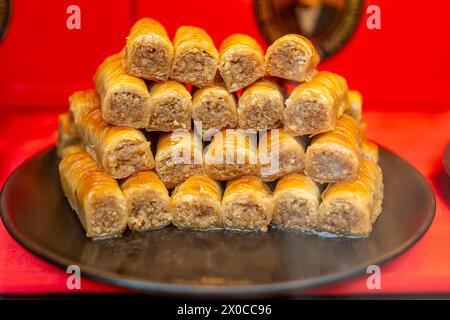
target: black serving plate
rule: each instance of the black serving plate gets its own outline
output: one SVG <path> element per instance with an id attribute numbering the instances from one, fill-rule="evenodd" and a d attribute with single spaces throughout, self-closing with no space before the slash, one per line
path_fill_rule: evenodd
<path id="1" fill-rule="evenodd" d="M 60 187 L 55 149 L 51 148 L 39 153 L 27 161 L 14 172 L 5 183 L 1 196 L 1 211 L 4 224 L 15 239 L 31 252 L 59 266 L 78 265 L 83 275 L 104 282 L 157 294 L 174 295 L 237 297 L 248 296 L 268 296 L 335 283 L 366 272 L 367 266 L 373 264 L 379 265 L 399 255 L 413 245 L 425 232 L 433 220 L 435 209 L 434 194 L 425 180 L 412 166 L 394 154 L 381 148 L 380 153 L 380 163 L 384 172 L 385 192 L 384 208 L 370 236 L 364 239 L 336 238 L 326 238 L 315 235 L 271 229 L 268 233 L 240 233 L 228 231 L 182 231 L 172 227 L 141 233 L 126 232 L 119 238 L 93 241 L 87 238 L 76 216 L 69 206 Z"/>

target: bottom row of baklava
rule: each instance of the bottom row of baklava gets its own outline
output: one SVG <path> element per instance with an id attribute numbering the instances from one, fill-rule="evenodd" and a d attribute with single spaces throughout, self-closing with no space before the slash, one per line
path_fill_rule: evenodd
<path id="1" fill-rule="evenodd" d="M 358 236 L 366 236 L 371 232 L 373 224 L 381 212 L 383 197 L 383 181 L 381 169 L 376 163 L 368 159 L 362 159 L 358 176 L 354 180 L 330 184 L 322 192 L 322 187 L 303 174 L 290 174 L 279 179 L 272 194 L 268 184 L 253 176 L 245 176 L 227 182 L 225 189 L 216 181 L 204 175 L 194 175 L 174 189 L 171 196 L 162 182 L 152 170 L 135 173 L 120 184 L 100 168 L 90 155 L 76 145 L 67 147 L 63 151 L 63 159 L 60 163 L 59 170 L 63 190 L 72 208 L 76 211 L 88 237 L 99 238 L 120 235 L 128 227 L 134 231 L 143 231 L 163 227 L 172 224 L 179 228 L 192 229 L 213 229 L 222 228 L 238 230 L 250 230 L 267 231 L 270 225 L 291 229 L 329 232 L 335 234 Z"/>

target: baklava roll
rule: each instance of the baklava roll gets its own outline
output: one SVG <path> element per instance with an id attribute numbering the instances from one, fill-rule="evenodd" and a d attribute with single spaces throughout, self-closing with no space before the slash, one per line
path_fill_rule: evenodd
<path id="1" fill-rule="evenodd" d="M 363 121 L 362 120 L 362 97 L 361 93 L 355 90 L 349 90 L 348 93 L 348 107 L 345 113 L 348 114 L 354 118 L 359 122 Z"/>
<path id="2" fill-rule="evenodd" d="M 308 81 L 312 78 L 314 71 L 320 60 L 320 58 L 313 44 L 306 38 L 302 36 L 294 34 L 287 34 L 276 40 L 267 50 L 265 57 L 265 70 L 269 75 L 289 80 L 300 82 Z"/>
<path id="3" fill-rule="evenodd" d="M 190 26 L 182 26 L 177 29 L 173 42 L 174 50 L 174 57 L 171 69 L 170 78 L 181 82 L 188 83 L 198 87 L 206 87 L 212 85 L 217 71 L 217 67 L 219 59 L 219 55 L 212 40 L 205 30 L 201 28 Z"/>
<path id="4" fill-rule="evenodd" d="M 129 209 L 128 226 L 132 231 L 143 231 L 160 228 L 169 225 L 172 220 L 172 216 L 171 203 L 168 191 L 155 172 L 151 171 L 141 171 L 127 178 L 121 185 L 122 190 L 128 204 Z"/>
<path id="5" fill-rule="evenodd" d="M 209 87 L 196 91 L 193 96 L 192 117 L 194 121 L 201 123 L 202 136 L 210 136 L 224 128 L 233 128 L 237 126 L 238 122 L 238 116 L 236 106 L 236 100 L 233 94 L 229 93 L 223 86 L 215 85 L 216 86 Z"/>
<path id="6" fill-rule="evenodd" d="M 244 176 L 228 182 L 222 200 L 222 215 L 224 228 L 232 229 L 247 230 L 267 231 L 273 215 L 273 206 L 269 188 L 266 184 L 259 179 L 253 176 Z"/>
<path id="7" fill-rule="evenodd" d="M 214 179 L 219 180 L 228 180 L 246 175 L 258 175 L 258 169 L 256 135 L 245 134 L 242 130 L 225 129 L 219 132 L 212 138 L 212 142 L 205 148 L 204 156 L 205 172 Z"/>
<path id="8" fill-rule="evenodd" d="M 359 125 L 353 118 L 348 115 L 343 115 L 338 121 L 335 129 L 315 136 L 313 137 L 310 146 L 306 149 L 305 167 L 305 171 L 308 176 L 321 183 L 328 182 L 337 182 L 356 178 L 358 174 L 360 162 L 360 151 L 359 147 L 361 139 Z"/>
<path id="9" fill-rule="evenodd" d="M 150 80 L 159 81 L 164 81 L 168 79 L 173 58 L 174 50 L 171 42 L 163 25 L 151 18 L 142 18 L 135 23 L 131 29 L 126 41 L 126 45 L 122 53 L 122 63 L 125 70 L 128 74 Z"/>
<path id="10" fill-rule="evenodd" d="M 62 159 L 66 156 L 73 153 L 76 153 L 84 151 L 80 145 L 81 144 L 75 144 L 64 147 L 61 151 L 60 156 L 61 160 Z"/>
<path id="11" fill-rule="evenodd" d="M 70 113 L 66 113 L 59 115 L 58 121 L 59 123 L 57 137 L 57 155 L 61 158 L 63 157 L 62 154 L 63 149 L 68 146 L 78 144 L 79 142 L 79 136 L 74 126 Z"/>
<path id="12" fill-rule="evenodd" d="M 273 196 L 273 200 L 274 210 L 272 224 L 288 229 L 313 230 L 317 227 L 318 212 L 320 203 L 321 190 L 320 186 L 307 176 L 295 173 L 283 177 L 278 181 Z"/>
<path id="13" fill-rule="evenodd" d="M 259 177 L 264 181 L 274 181 L 289 173 L 302 172 L 305 165 L 305 148 L 306 144 L 304 139 L 300 137 L 294 137 L 287 133 L 282 129 L 273 129 L 262 134 L 259 141 L 258 146 Z"/>
<path id="14" fill-rule="evenodd" d="M 97 164 L 86 152 L 80 150 L 77 152 L 67 154 L 59 164 L 59 171 L 61 183 L 64 193 L 67 198 L 70 205 L 77 214 L 81 223 L 85 230 L 87 237 L 97 238 L 102 237 L 108 237 L 121 234 L 125 229 L 127 225 L 128 215 L 128 207 L 124 196 L 119 186 L 115 180 L 100 168 Z"/>
<path id="15" fill-rule="evenodd" d="M 125 178 L 138 171 L 148 170 L 154 168 L 154 159 L 150 148 L 150 144 L 139 130 L 128 127 L 122 127 L 109 125 L 103 120 L 98 97 L 96 93 L 92 90 L 74 92 L 69 99 L 70 105 L 70 109 L 73 115 L 75 126 L 83 144 L 90 155 L 99 163 L 102 168 L 114 178 L 118 179 Z"/>
<path id="16" fill-rule="evenodd" d="M 286 106 L 284 110 L 284 127 L 286 131 L 293 135 L 311 135 L 316 134 L 334 129 L 337 119 L 341 116 L 346 105 L 346 101 L 347 97 L 345 88 L 347 83 L 342 77 L 328 72 L 319 72 L 313 78 L 311 82 L 302 84 L 296 87 L 291 93 L 286 101 Z"/>
<path id="17" fill-rule="evenodd" d="M 220 48 L 219 69 L 221 76 L 224 81 L 228 91 L 233 92 L 249 85 L 265 75 L 264 54 L 261 47 L 254 38 L 244 34 L 233 34 L 226 38 L 222 43 Z"/>
<path id="18" fill-rule="evenodd" d="M 100 65 L 94 77 L 97 90 L 101 98 L 101 108 L 103 117 L 105 121 L 111 124 L 136 128 L 144 128 L 148 124 L 150 116 L 150 105 L 149 103 L 150 97 L 146 83 L 140 78 L 127 74 L 122 65 L 120 54 L 116 54 L 109 57 Z"/>
<path id="19" fill-rule="evenodd" d="M 245 89 L 239 99 L 238 104 L 239 126 L 242 129 L 248 129 L 259 130 L 277 128 L 282 122 L 284 106 L 284 98 L 278 86 L 275 82 L 268 80 L 260 80 Z"/>
<path id="20" fill-rule="evenodd" d="M 153 84 L 150 90 L 150 120 L 146 128 L 147 131 L 157 131 L 170 132 L 179 129 L 189 130 L 191 127 L 191 119 L 192 105 L 191 96 L 185 85 L 179 83 L 175 81 L 167 81 Z"/>
<path id="21" fill-rule="evenodd" d="M 205 229 L 218 228 L 222 227 L 221 205 L 222 189 L 219 183 L 208 177 L 203 175 L 194 175 L 189 177 L 186 181 L 176 187 L 172 195 L 173 220 L 172 222 L 177 228 L 198 229 Z"/>
<path id="22" fill-rule="evenodd" d="M 202 141 L 194 133 L 183 130 L 178 130 L 171 133 L 163 134 L 159 139 L 155 156 L 156 164 L 156 171 L 166 187 L 170 189 L 185 181 L 190 176 L 203 173 Z"/>
<path id="23" fill-rule="evenodd" d="M 319 209 L 318 229 L 337 234 L 356 236 L 367 236 L 372 230 L 372 226 L 381 211 L 382 193 L 382 181 L 381 170 L 376 164 L 369 160 L 363 159 L 361 163 L 360 171 L 354 180 L 341 182 L 329 185 L 322 195 L 322 202 Z"/>
<path id="24" fill-rule="evenodd" d="M 379 156 L 378 151 L 378 145 L 373 142 L 363 139 L 360 146 L 361 156 L 363 158 L 371 160 L 376 163 L 378 163 Z"/>

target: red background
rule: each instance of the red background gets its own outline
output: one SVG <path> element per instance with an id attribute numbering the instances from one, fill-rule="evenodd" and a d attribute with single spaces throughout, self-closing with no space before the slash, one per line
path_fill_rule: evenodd
<path id="1" fill-rule="evenodd" d="M 15 0 L 13 4 L 12 20 L 6 37 L 0 45 L 0 108 L 15 107 L 63 107 L 71 91 L 92 86 L 92 76 L 96 68 L 106 55 L 119 51 L 123 46 L 128 29 L 135 19 L 144 16 L 154 17 L 162 22 L 172 37 L 178 25 L 193 24 L 206 28 L 218 46 L 227 35 L 236 32 L 245 32 L 255 37 L 264 44 L 255 20 L 252 0 L 231 0 L 223 1 L 201 0 L 141 0 L 131 1 L 109 0 L 58 0 L 36 1 Z M 363 92 L 367 108 L 392 108 L 406 110 L 417 104 L 425 104 L 431 109 L 442 105 L 449 106 L 450 70 L 450 4 L 444 0 L 412 1 L 392 0 L 386 1 L 374 0 L 367 3 L 380 5 L 382 12 L 381 30 L 368 30 L 365 25 L 365 12 L 355 34 L 341 52 L 320 66 L 340 73 L 348 78 L 350 86 Z M 66 25 L 66 7 L 75 3 L 81 7 L 81 30 L 67 30 Z"/>
<path id="2" fill-rule="evenodd" d="M 334 294 L 450 292 L 450 178 L 445 175 L 442 163 L 442 153 L 450 135 L 450 2 L 441 0 L 415 1 L 387 0 L 373 0 L 365 2 L 381 6 L 381 30 L 368 30 L 365 25 L 365 13 L 355 34 L 341 52 L 321 64 L 320 68 L 338 72 L 346 76 L 351 87 L 364 93 L 364 117 L 368 125 L 367 136 L 397 153 L 415 166 L 426 178 L 436 195 L 436 217 L 428 232 L 415 246 L 390 263 L 382 267 L 382 290 L 368 291 L 365 276 L 313 292 Z M 192 24 L 206 28 L 217 44 L 229 34 L 235 32 L 245 32 L 255 37 L 263 44 L 253 13 L 253 0 L 140 0 L 130 1 L 108 0 L 52 0 L 40 1 L 14 0 L 12 21 L 5 38 L 0 44 L 0 122 L 2 129 L 0 140 L 0 187 L 13 169 L 34 153 L 54 143 L 58 113 L 67 108 L 67 96 L 74 90 L 92 87 L 92 76 L 97 66 L 105 56 L 121 50 L 128 30 L 135 19 L 144 16 L 154 17 L 163 23 L 172 37 L 179 25 Z M 0 293 L 44 293 L 67 292 L 65 272 L 35 257 L 15 242 L 0 222 Z M 81 8 L 81 30 L 66 29 L 67 6 L 77 3 Z M 82 292 L 116 292 L 125 290 L 83 279 Z"/>

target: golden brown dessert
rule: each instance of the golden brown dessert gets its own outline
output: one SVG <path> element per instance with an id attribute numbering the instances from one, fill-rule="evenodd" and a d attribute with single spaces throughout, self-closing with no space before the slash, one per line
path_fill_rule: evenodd
<path id="1" fill-rule="evenodd" d="M 321 183 L 328 182 L 336 182 L 353 179 L 357 177 L 359 169 L 360 157 L 360 152 L 359 147 L 361 140 L 360 127 L 356 120 L 348 115 L 343 115 L 338 121 L 335 129 L 315 136 L 312 139 L 311 145 L 306 149 L 305 167 L 305 171 L 308 176 Z"/>
<path id="2" fill-rule="evenodd" d="M 291 136 L 282 129 L 273 129 L 266 132 L 260 136 L 258 147 L 259 176 L 264 181 L 274 181 L 289 173 L 302 172 L 305 165 L 305 148 L 306 144 L 303 138 Z"/>
<path id="3" fill-rule="evenodd" d="M 221 204 L 222 190 L 220 185 L 212 179 L 203 175 L 194 175 L 189 177 L 186 181 L 176 187 L 172 195 L 172 205 L 174 214 L 173 219 L 173 224 L 179 228 L 198 229 L 203 229 L 218 228 L 222 227 Z"/>
<path id="4" fill-rule="evenodd" d="M 74 126 L 72 117 L 71 117 L 70 113 L 66 113 L 59 115 L 58 120 L 59 123 L 57 137 L 57 155 L 61 158 L 63 157 L 62 152 L 65 147 L 72 145 L 79 144 L 79 136 Z"/>
<path id="5" fill-rule="evenodd" d="M 157 131 L 170 132 L 179 129 L 184 129 L 189 130 L 191 127 L 191 119 L 192 105 L 191 96 L 185 85 L 179 83 L 175 81 L 167 81 L 153 84 L 150 90 L 150 120 L 145 130 L 152 131 Z"/>
<path id="6" fill-rule="evenodd" d="M 286 106 L 284 110 L 284 127 L 286 131 L 293 135 L 311 135 L 316 134 L 334 129 L 337 120 L 343 113 L 348 104 L 347 95 L 347 87 L 346 80 L 340 76 L 329 72 L 323 71 L 316 74 L 313 78 L 311 82 L 301 84 L 294 89 L 286 101 Z"/>
<path id="7" fill-rule="evenodd" d="M 174 50 L 171 42 L 163 25 L 151 18 L 142 18 L 133 25 L 127 38 L 126 45 L 122 53 L 122 63 L 124 68 L 128 74 L 150 80 L 159 81 L 164 81 L 168 79 L 173 58 Z"/>
<path id="8" fill-rule="evenodd" d="M 71 111 L 77 131 L 87 152 L 98 162 L 100 166 L 114 178 L 125 178 L 138 171 L 148 170 L 154 168 L 154 159 L 150 148 L 150 144 L 139 130 L 128 127 L 111 126 L 103 120 L 98 95 L 92 90 L 86 90 L 84 91 L 78 91 L 72 94 L 69 99 Z"/>
<path id="9" fill-rule="evenodd" d="M 212 40 L 205 30 L 201 28 L 190 26 L 182 26 L 177 29 L 173 42 L 174 50 L 174 57 L 171 69 L 170 78 L 180 82 L 189 83 L 198 87 L 206 87 L 212 85 L 216 74 L 219 57 L 218 52 Z"/>
<path id="10" fill-rule="evenodd" d="M 364 138 L 360 145 L 361 157 L 363 158 L 371 160 L 376 163 L 378 163 L 379 156 L 378 147 L 375 143 L 365 139 Z"/>
<path id="11" fill-rule="evenodd" d="M 361 93 L 355 90 L 349 90 L 348 93 L 348 108 L 345 112 L 354 118 L 359 122 L 363 121 L 362 120 L 362 97 Z"/>
<path id="12" fill-rule="evenodd" d="M 264 54 L 262 49 L 255 39 L 245 34 L 232 34 L 223 41 L 220 48 L 220 53 L 219 68 L 220 74 L 224 81 L 228 91 L 233 92 L 249 85 L 265 75 L 264 58 Z"/>
<path id="13" fill-rule="evenodd" d="M 59 170 L 62 188 L 73 210 L 76 211 L 80 221 L 86 232 L 87 237 L 98 238 L 119 235 L 125 230 L 128 218 L 128 209 L 126 201 L 116 181 L 101 169 L 93 159 L 85 151 L 79 150 L 75 152 L 67 154 L 59 164 Z"/>
<path id="14" fill-rule="evenodd" d="M 307 176 L 296 173 L 282 177 L 277 183 L 273 196 L 274 211 L 272 224 L 288 229 L 314 230 L 317 225 L 318 213 L 321 193 L 320 186 Z"/>
<path id="15" fill-rule="evenodd" d="M 185 181 L 190 176 L 203 173 L 202 141 L 194 133 L 183 130 L 178 130 L 171 133 L 163 134 L 159 139 L 155 156 L 156 164 L 156 171 L 166 187 L 170 189 Z"/>
<path id="16" fill-rule="evenodd" d="M 359 174 L 354 180 L 336 183 L 329 185 L 322 195 L 322 202 L 319 208 L 319 229 L 336 234 L 356 236 L 367 236 L 372 230 L 372 226 L 382 210 L 383 188 L 382 173 L 380 167 L 370 160 L 362 159 Z"/>
<path id="17" fill-rule="evenodd" d="M 128 203 L 129 210 L 128 225 L 131 230 L 136 231 L 144 231 L 163 227 L 169 225 L 172 220 L 172 216 L 171 203 L 168 191 L 162 182 L 158 177 L 154 171 L 143 171 L 135 174 L 129 177 L 122 183 L 121 187 L 124 195 Z"/>
<path id="18" fill-rule="evenodd" d="M 276 40 L 267 50 L 265 57 L 265 68 L 267 73 L 272 76 L 299 82 L 309 81 L 313 75 L 314 71 L 320 60 L 320 58 L 313 44 L 306 38 L 302 36 L 294 34 L 287 34 Z"/>
<path id="19" fill-rule="evenodd" d="M 238 105 L 239 125 L 240 128 L 245 129 L 261 130 L 268 129 L 277 128 L 282 122 L 284 106 L 284 98 L 278 86 L 275 82 L 268 80 L 260 80 L 245 89 L 239 99 Z"/>
<path id="20" fill-rule="evenodd" d="M 244 176 L 228 182 L 222 200 L 222 207 L 223 225 L 225 228 L 232 229 L 260 231 L 267 231 L 273 215 L 273 206 L 269 188 L 266 184 L 256 177 L 252 176 Z"/>
<path id="21" fill-rule="evenodd" d="M 223 86 L 215 85 L 216 86 L 209 87 L 196 91 L 193 96 L 193 100 L 192 117 L 194 121 L 201 122 L 202 136 L 209 136 L 224 128 L 233 128 L 237 126 L 238 122 L 238 116 L 236 108 L 236 101 L 234 96 L 226 90 Z"/>
<path id="22" fill-rule="evenodd" d="M 104 120 L 111 124 L 122 126 L 127 126 L 137 128 L 144 128 L 148 124 L 150 115 L 149 94 L 147 86 L 143 80 L 128 74 L 123 68 L 120 54 L 116 54 L 107 58 L 98 68 L 94 78 L 97 90 L 101 98 L 101 108 Z"/>
<path id="23" fill-rule="evenodd" d="M 228 180 L 245 175 L 258 175 L 257 146 L 256 135 L 249 135 L 240 130 L 227 129 L 219 132 L 213 137 L 212 141 L 205 149 L 204 155 L 205 171 L 207 175 L 217 180 Z"/>

